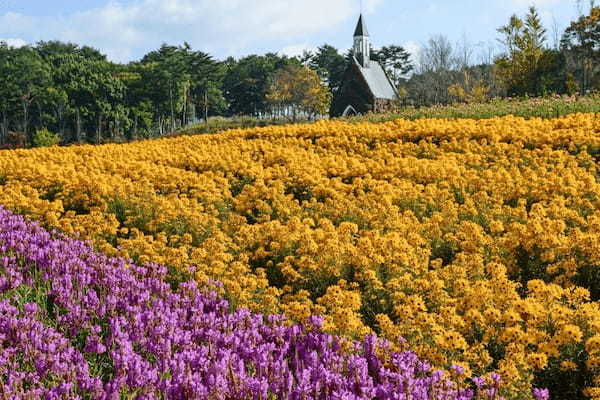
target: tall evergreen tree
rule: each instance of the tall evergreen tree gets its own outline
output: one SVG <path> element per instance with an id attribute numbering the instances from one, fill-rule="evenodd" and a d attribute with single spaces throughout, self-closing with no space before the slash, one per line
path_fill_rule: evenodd
<path id="1" fill-rule="evenodd" d="M 538 95 L 546 91 L 558 91 L 564 79 L 555 79 L 548 74 L 557 74 L 556 66 L 560 64 L 560 59 L 555 51 L 548 49 L 546 45 L 547 37 L 547 31 L 543 26 L 538 12 L 535 7 L 530 7 L 524 19 L 513 14 L 508 24 L 499 28 L 498 32 L 504 36 L 501 40 L 505 47 L 506 53 L 496 59 L 497 75 L 503 84 L 508 94 L 523 95 L 523 94 Z"/>
<path id="2" fill-rule="evenodd" d="M 327 84 L 331 92 L 334 93 L 338 90 L 341 85 L 344 73 L 347 66 L 347 61 L 344 56 L 339 53 L 338 49 L 328 44 L 324 44 L 316 50 L 315 54 L 311 54 L 308 64 L 310 68 L 316 71 L 323 82 Z"/>
<path id="3" fill-rule="evenodd" d="M 373 52 L 371 57 L 380 62 L 396 86 L 398 86 L 403 77 L 404 77 L 414 69 L 411 59 L 410 53 L 400 46 L 395 45 L 385 46 L 380 49 Z"/>

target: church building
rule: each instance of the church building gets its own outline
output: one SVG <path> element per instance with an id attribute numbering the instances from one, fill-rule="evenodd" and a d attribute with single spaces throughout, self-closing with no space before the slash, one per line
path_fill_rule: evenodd
<path id="1" fill-rule="evenodd" d="M 394 101 L 397 97 L 397 91 L 393 83 L 389 78 L 379 62 L 372 60 L 370 56 L 371 50 L 370 38 L 362 15 L 361 14 L 354 35 L 353 53 L 339 89 L 335 94 L 330 111 L 332 117 L 346 116 L 385 111 Z"/>

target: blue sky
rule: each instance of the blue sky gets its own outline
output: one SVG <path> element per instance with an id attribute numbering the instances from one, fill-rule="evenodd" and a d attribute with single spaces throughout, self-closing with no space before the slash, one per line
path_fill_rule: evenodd
<path id="1" fill-rule="evenodd" d="M 341 49 L 351 47 L 351 38 L 360 7 L 360 0 L 96 0 L 0 0 L 0 39 L 14 45 L 56 39 L 91 45 L 98 48 L 114 61 L 125 62 L 139 58 L 162 43 L 180 44 L 187 40 L 193 48 L 209 52 L 218 58 L 264 53 L 270 51 L 293 55 L 327 42 Z M 492 47 L 498 47 L 496 29 L 507 21 L 512 13 L 523 14 L 529 5 L 537 5 L 548 30 L 550 42 L 556 25 L 561 31 L 577 16 L 576 0 L 364 0 L 364 9 L 369 30 L 375 46 L 394 44 L 403 45 L 414 52 L 433 35 L 444 34 L 453 42 L 466 40 L 475 47 L 475 59 Z"/>

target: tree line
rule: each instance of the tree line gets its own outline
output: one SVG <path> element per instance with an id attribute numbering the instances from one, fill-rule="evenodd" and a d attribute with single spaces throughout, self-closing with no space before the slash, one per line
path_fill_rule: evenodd
<path id="1" fill-rule="evenodd" d="M 189 44 L 174 46 L 165 44 L 134 62 L 120 64 L 111 62 L 98 50 L 91 47 L 56 41 L 41 41 L 34 45 L 13 48 L 0 41 L 0 145 L 22 146 L 55 132 L 60 142 L 100 142 L 163 136 L 191 123 L 213 116 L 285 117 L 294 120 L 300 115 L 306 118 L 327 114 L 331 98 L 340 85 L 350 54 L 341 55 L 335 47 L 325 44 L 313 53 L 306 53 L 300 57 L 289 57 L 272 53 L 219 61 L 205 52 L 193 50 Z M 408 62 L 409 54 L 399 47 L 389 46 L 376 53 L 382 62 L 401 73 L 409 71 L 397 65 L 399 56 Z"/>
<path id="2" fill-rule="evenodd" d="M 43 41 L 31 46 L 13 48 L 0 41 L 0 145 L 19 146 L 50 141 L 95 143 L 162 136 L 211 116 L 253 116 L 259 118 L 309 118 L 326 114 L 331 99 L 342 84 L 343 77 L 352 53 L 343 53 L 328 43 L 299 57 L 289 57 L 272 53 L 220 60 L 185 43 L 181 46 L 163 45 L 134 62 L 120 64 L 111 62 L 98 50 L 91 47 L 56 41 Z M 600 9 L 592 2 L 588 11 L 584 12 L 561 33 L 555 29 L 553 45 L 536 9 L 532 6 L 525 16 L 512 16 L 507 24 L 498 29 L 502 50 L 498 52 L 496 46 L 484 47 L 470 43 L 466 38 L 455 45 L 443 35 L 433 36 L 413 58 L 402 46 L 392 45 L 373 50 L 372 57 L 381 63 L 398 89 L 400 105 L 424 106 L 462 101 L 473 102 L 499 96 L 537 96 L 552 93 L 582 93 L 600 88 Z"/>
<path id="3" fill-rule="evenodd" d="M 551 33 L 543 26 L 538 10 L 531 6 L 524 16 L 513 15 L 506 24 L 498 28 L 500 49 L 492 43 L 474 44 L 466 38 L 454 44 L 442 35 L 432 37 L 422 48 L 417 58 L 414 74 L 398 83 L 403 103 L 419 106 L 460 102 L 480 102 L 492 97 L 503 97 L 542 96 L 552 94 L 583 94 L 600 89 L 600 9 L 592 0 L 587 12 L 580 11 L 580 15 L 562 32 L 554 25 Z"/>

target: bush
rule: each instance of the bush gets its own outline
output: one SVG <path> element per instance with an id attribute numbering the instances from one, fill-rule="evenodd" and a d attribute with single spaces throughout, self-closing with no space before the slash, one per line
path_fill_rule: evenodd
<path id="1" fill-rule="evenodd" d="M 21 132 L 8 132 L 6 139 L 6 145 L 2 147 L 10 149 L 22 148 L 26 147 L 27 139 L 27 137 L 25 133 Z"/>
<path id="2" fill-rule="evenodd" d="M 43 130 L 38 130 L 35 134 L 33 138 L 33 147 L 47 147 L 56 145 L 60 143 L 60 137 L 56 134 L 51 132 L 46 129 L 41 129 Z"/>

